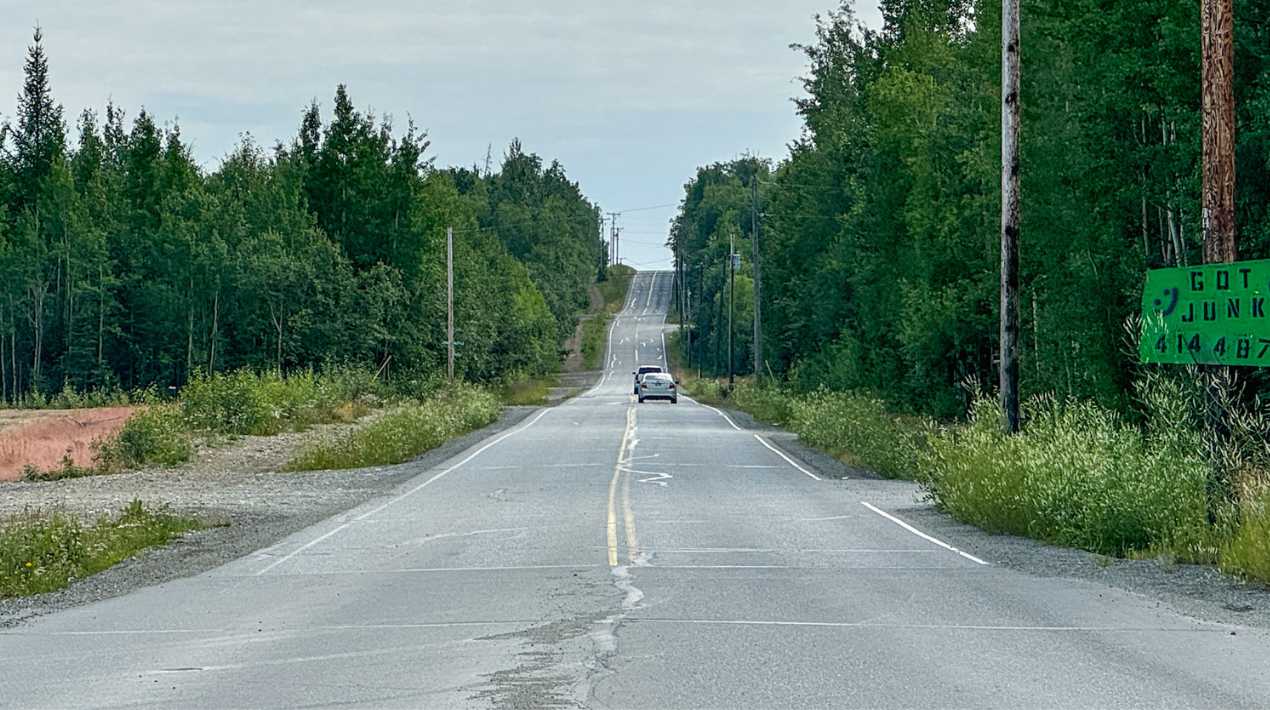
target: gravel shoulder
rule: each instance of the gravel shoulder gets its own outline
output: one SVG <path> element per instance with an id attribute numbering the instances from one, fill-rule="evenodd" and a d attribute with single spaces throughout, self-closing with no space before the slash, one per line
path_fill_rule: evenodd
<path id="1" fill-rule="evenodd" d="M 1270 588 L 1259 584 L 1245 583 L 1210 566 L 1175 563 L 1166 559 L 1118 559 L 1074 549 L 1053 546 L 1023 537 L 992 534 L 958 521 L 924 500 L 920 487 L 914 482 L 887 480 L 870 471 L 854 468 L 819 450 L 800 443 L 797 435 L 754 419 L 750 414 L 729 408 L 722 408 L 738 425 L 763 434 L 773 444 L 828 479 L 851 479 L 831 485 L 850 486 L 855 493 L 896 515 L 926 533 L 996 565 L 1037 577 L 1076 579 L 1136 594 L 1194 618 L 1209 622 L 1270 628 Z"/>
<path id="2" fill-rule="evenodd" d="M 115 512 L 134 499 L 198 517 L 212 525 L 162 548 L 153 548 L 110 569 L 53 593 L 18 599 L 0 600 L 0 628 L 13 626 L 48 613 L 128 593 L 133 590 L 200 573 L 277 542 L 295 532 L 379 496 L 387 495 L 409 480 L 433 468 L 487 438 L 514 426 L 539 408 L 533 407 L 506 407 L 495 423 L 450 441 L 407 464 L 342 471 L 283 473 L 277 471 L 298 447 L 311 440 L 355 425 L 331 425 L 300 433 L 266 437 L 244 437 L 225 446 L 201 449 L 196 461 L 179 467 L 57 481 L 0 483 L 0 516 L 32 509 L 56 509 L 88 518 Z"/>

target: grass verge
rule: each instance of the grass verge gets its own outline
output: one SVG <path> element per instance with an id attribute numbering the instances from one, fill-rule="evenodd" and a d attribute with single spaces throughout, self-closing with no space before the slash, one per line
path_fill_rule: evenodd
<path id="1" fill-rule="evenodd" d="M 57 591 L 74 581 L 102 571 L 150 547 L 166 544 L 182 534 L 202 527 L 197 520 L 146 507 L 138 500 L 128 505 L 115 517 L 102 516 L 94 524 L 86 526 L 77 519 L 61 513 L 28 513 L 0 521 L 0 599 Z"/>
<path id="2" fill-rule="evenodd" d="M 290 471 L 345 469 L 406 462 L 452 438 L 492 423 L 500 412 L 499 400 L 492 392 L 469 385 L 456 385 L 426 400 L 402 406 L 385 414 L 367 425 L 335 437 L 323 440 L 301 451 L 285 468 Z"/>
<path id="3" fill-rule="evenodd" d="M 636 271 L 631 266 L 619 265 L 608 266 L 607 273 L 608 278 L 597 285 L 605 303 L 604 310 L 610 314 L 616 314 L 622 310 L 628 293 L 630 284 Z"/>
<path id="4" fill-rule="evenodd" d="M 498 389 L 498 397 L 505 406 L 540 406 L 548 403 L 548 396 L 552 388 L 558 386 L 559 378 L 557 374 L 550 374 L 540 376 L 517 379 L 503 384 Z"/>

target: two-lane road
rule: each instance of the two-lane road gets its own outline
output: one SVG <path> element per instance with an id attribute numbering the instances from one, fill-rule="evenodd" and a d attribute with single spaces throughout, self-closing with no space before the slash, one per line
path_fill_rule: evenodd
<path id="1" fill-rule="evenodd" d="M 0 634 L 0 705 L 7 707 L 294 707 L 341 705 L 373 707 L 843 707 L 1270 706 L 1270 636 L 1261 630 L 1197 622 L 1148 599 L 1087 582 L 1030 576 L 1001 568 L 909 526 L 893 512 L 913 498 L 910 483 L 826 479 L 719 412 L 693 402 L 635 404 L 630 373 L 637 364 L 664 362 L 664 317 L 671 294 L 669 273 L 640 273 L 610 335 L 606 373 L 595 389 L 420 474 L 393 495 L 351 510 L 258 553 L 202 575 L 58 614 Z"/>

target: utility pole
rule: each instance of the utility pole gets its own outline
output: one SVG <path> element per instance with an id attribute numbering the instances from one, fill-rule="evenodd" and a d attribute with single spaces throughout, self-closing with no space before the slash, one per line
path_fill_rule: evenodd
<path id="1" fill-rule="evenodd" d="M 1020 112 L 1020 23 L 1019 0 L 1003 0 L 1002 31 L 1002 168 L 1000 338 L 999 386 L 1003 425 L 1007 433 L 1016 433 L 1020 426 L 1018 346 L 1019 332 L 1019 308 L 1018 301 L 1019 279 L 1019 184 L 1020 162 L 1018 153 Z"/>
<path id="2" fill-rule="evenodd" d="M 615 212 L 609 212 L 610 234 L 610 263 L 614 265 L 619 263 L 620 255 L 618 249 L 618 234 L 617 219 L 620 215 Z"/>
<path id="3" fill-rule="evenodd" d="M 734 348 L 733 339 L 734 329 L 733 324 L 735 300 L 735 277 L 737 256 L 734 243 L 735 233 L 733 229 L 729 229 L 729 257 L 728 268 L 729 290 L 728 325 L 728 370 L 729 392 L 734 388 L 735 381 L 734 364 Z"/>
<path id="4" fill-rule="evenodd" d="M 754 160 L 754 172 L 751 181 L 752 249 L 754 284 L 754 294 L 753 349 L 755 382 L 759 384 L 762 380 L 763 360 L 762 335 L 762 288 L 761 265 L 758 216 L 758 161 Z"/>
<path id="5" fill-rule="evenodd" d="M 454 379 L 455 346 L 453 292 L 453 227 L 447 227 L 447 351 L 448 355 L 447 366 L 448 379 L 452 383 Z"/>
<path id="6" fill-rule="evenodd" d="M 1202 199 L 1203 254 L 1205 263 L 1232 263 L 1238 258 L 1235 207 L 1235 136 L 1236 128 L 1233 80 L 1234 60 L 1233 31 L 1233 0 L 1202 0 L 1202 156 L 1203 160 Z M 1230 436 L 1229 418 L 1224 406 L 1224 389 L 1231 380 L 1229 368 L 1205 367 L 1207 396 L 1206 423 L 1220 441 Z M 1224 474 L 1209 483 L 1209 489 L 1228 490 Z M 1209 518 L 1215 522 L 1216 514 L 1210 505 Z"/>
<path id="7" fill-rule="evenodd" d="M 1204 259 L 1206 263 L 1230 263 L 1237 259 L 1235 211 L 1235 105 L 1233 85 L 1234 52 L 1233 41 L 1233 0 L 1202 0 L 1202 27 L 1203 79 L 1202 98 L 1203 120 L 1203 203 L 1202 207 Z"/>

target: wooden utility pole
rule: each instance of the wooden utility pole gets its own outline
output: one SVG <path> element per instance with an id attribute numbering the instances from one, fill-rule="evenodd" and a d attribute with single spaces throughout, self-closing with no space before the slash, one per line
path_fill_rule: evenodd
<path id="1" fill-rule="evenodd" d="M 728 268 L 729 290 L 728 325 L 728 351 L 727 356 L 729 391 L 733 389 L 735 384 L 733 335 L 734 331 L 733 323 L 735 302 L 735 277 L 737 256 L 734 241 L 734 230 L 729 229 L 729 251 Z"/>
<path id="2" fill-rule="evenodd" d="M 447 363 L 448 380 L 454 382 L 455 340 L 454 326 L 453 251 L 453 227 L 447 227 L 447 352 L 448 356 Z"/>
<path id="3" fill-rule="evenodd" d="M 610 221 L 610 264 L 614 265 L 619 263 L 620 257 L 618 246 L 618 234 L 617 219 L 620 215 L 614 212 L 609 213 Z"/>
<path id="4" fill-rule="evenodd" d="M 1203 79 L 1202 98 L 1203 120 L 1203 203 L 1202 210 L 1204 259 L 1206 263 L 1230 263 L 1237 259 L 1235 211 L 1235 106 L 1233 80 L 1234 49 L 1233 42 L 1233 0 L 1202 0 L 1202 27 Z"/>
<path id="5" fill-rule="evenodd" d="M 755 379 L 756 383 L 762 381 L 763 363 L 762 330 L 762 287 L 760 241 L 758 214 L 758 164 L 756 159 L 751 184 L 752 249 L 754 285 L 753 355 Z"/>
<path id="6" fill-rule="evenodd" d="M 1018 251 L 1020 211 L 1019 207 L 1020 169 L 1019 151 L 1020 93 L 1020 25 L 1019 0 L 1003 0 L 1002 36 L 1002 169 L 1000 343 L 999 384 L 1003 424 L 1007 432 L 1016 433 L 1020 428 L 1018 344 L 1019 334 L 1019 255 Z"/>

